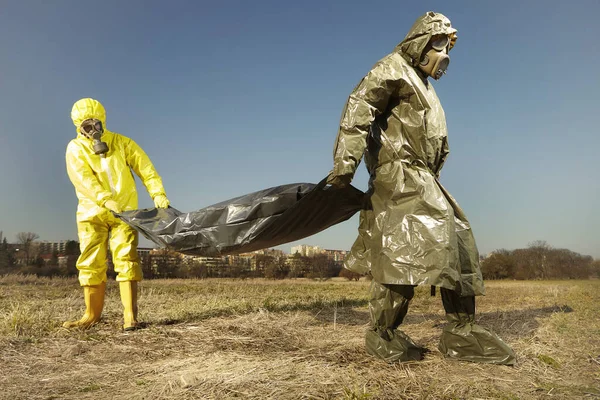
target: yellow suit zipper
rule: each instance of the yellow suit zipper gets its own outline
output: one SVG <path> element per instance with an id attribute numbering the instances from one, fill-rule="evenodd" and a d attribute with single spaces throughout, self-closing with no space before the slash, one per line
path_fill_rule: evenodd
<path id="1" fill-rule="evenodd" d="M 116 193 L 114 185 L 112 178 L 112 176 L 108 163 L 108 161 L 105 154 L 101 154 L 101 164 L 103 169 L 106 173 L 107 174 L 111 192 L 114 196 Z"/>

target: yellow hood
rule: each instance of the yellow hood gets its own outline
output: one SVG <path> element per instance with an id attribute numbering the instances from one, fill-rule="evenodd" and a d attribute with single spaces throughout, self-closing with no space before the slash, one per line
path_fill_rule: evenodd
<path id="1" fill-rule="evenodd" d="M 90 98 L 85 98 L 79 100 L 73 105 L 71 113 L 71 118 L 73 122 L 76 127 L 78 134 L 82 122 L 88 119 L 97 119 L 101 121 L 104 129 L 106 130 L 106 113 L 104 108 L 102 104 L 98 101 L 94 99 Z"/>

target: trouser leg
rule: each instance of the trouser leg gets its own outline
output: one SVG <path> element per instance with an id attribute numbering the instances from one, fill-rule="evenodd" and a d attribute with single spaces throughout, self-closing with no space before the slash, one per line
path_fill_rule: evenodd
<path id="1" fill-rule="evenodd" d="M 74 321 L 67 321 L 62 325 L 66 328 L 88 328 L 95 324 L 100 320 L 103 309 L 104 302 L 106 281 L 107 259 L 108 226 L 100 220 L 82 221 L 78 222 L 78 232 L 81 254 L 77 262 L 77 267 L 79 271 L 79 280 L 84 292 L 85 307 L 85 312 L 81 319 Z"/>
<path id="2" fill-rule="evenodd" d="M 93 220 L 91 221 L 82 221 L 78 222 L 78 235 L 80 243 L 80 249 L 81 253 L 77 261 L 76 266 L 79 272 L 79 281 L 81 286 L 96 286 L 106 281 L 107 261 L 107 248 L 109 236 L 109 226 L 101 220 Z"/>
<path id="3" fill-rule="evenodd" d="M 119 220 L 113 218 L 110 225 L 111 226 L 110 245 L 115 272 L 117 272 L 117 276 L 116 280 L 119 282 L 128 281 L 138 281 L 142 280 L 142 272 L 139 257 L 137 253 L 138 237 L 138 233 L 132 228 Z"/>
<path id="4" fill-rule="evenodd" d="M 470 296 L 462 297 L 455 291 L 441 287 L 440 289 L 443 306 L 447 315 L 451 314 L 455 318 L 465 322 L 474 320 L 475 308 L 475 296 Z"/>
<path id="5" fill-rule="evenodd" d="M 407 313 L 410 302 L 414 296 L 414 286 L 406 285 L 385 285 L 372 281 L 370 292 L 370 300 L 369 307 L 373 328 L 377 331 L 383 334 L 388 330 L 395 330 L 403 321 Z"/>
<path id="6" fill-rule="evenodd" d="M 426 350 L 417 345 L 404 333 L 398 329 L 407 313 L 409 304 L 414 295 L 414 287 L 409 285 L 384 285 L 372 280 L 370 292 L 371 297 L 369 307 L 371 318 L 371 326 L 366 335 L 366 348 L 368 353 L 372 355 L 390 362 L 400 361 L 419 360 L 423 358 L 423 354 Z"/>
<path id="7" fill-rule="evenodd" d="M 138 235 L 136 231 L 124 223 L 115 219 L 111 224 L 111 232 L 110 245 L 113 257 L 114 268 L 117 273 L 117 280 L 119 284 L 121 301 L 123 306 L 123 330 L 133 330 L 138 328 L 139 324 L 137 318 L 138 311 L 137 292 L 138 287 L 137 283 L 142 279 L 142 272 L 139 257 L 137 253 Z"/>

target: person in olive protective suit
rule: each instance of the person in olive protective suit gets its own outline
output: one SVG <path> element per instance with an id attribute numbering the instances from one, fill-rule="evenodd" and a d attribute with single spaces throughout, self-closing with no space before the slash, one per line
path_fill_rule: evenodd
<path id="1" fill-rule="evenodd" d="M 86 312 L 79 321 L 67 321 L 62 325 L 67 328 L 87 328 L 99 321 L 103 307 L 107 273 L 107 253 L 109 245 L 120 289 L 120 294 L 124 310 L 124 330 L 133 330 L 139 326 L 137 319 L 137 282 L 142 279 L 142 272 L 137 252 L 138 232 L 113 215 L 122 211 L 138 209 L 137 193 L 132 170 L 140 177 L 157 208 L 167 208 L 169 204 L 161 179 L 147 155 L 133 140 L 106 129 L 106 114 L 101 102 L 86 97 L 76 102 L 71 110 L 71 118 L 77 129 L 77 137 L 68 144 L 66 152 L 66 164 L 68 176 L 73 184 L 78 198 L 77 223 L 81 254 L 77 261 L 80 283 L 84 290 Z"/>
<path id="2" fill-rule="evenodd" d="M 372 275 L 370 310 L 372 325 L 366 336 L 366 345 L 368 353 L 391 362 L 421 359 L 426 350 L 417 345 L 398 328 L 406 315 L 416 285 L 429 285 L 440 288 L 443 304 L 448 322 L 443 331 L 439 348 L 446 357 L 469 361 L 512 365 L 515 359 L 513 351 L 497 336 L 474 323 L 475 296 L 485 294 L 476 245 L 469 223 L 458 204 L 439 182 L 439 175 L 449 151 L 445 115 L 429 77 L 437 80 L 444 74 L 449 63 L 448 51 L 454 46 L 457 36 L 448 18 L 438 13 L 428 12 L 417 20 L 406 37 L 392 53 L 381 59 L 361 81 L 350 95 L 343 112 L 334 152 L 334 167 L 328 178 L 330 185 L 341 186 L 349 184 L 363 155 L 370 175 L 369 186 L 371 209 L 361 211 L 358 237 L 345 264 L 347 269 Z"/>

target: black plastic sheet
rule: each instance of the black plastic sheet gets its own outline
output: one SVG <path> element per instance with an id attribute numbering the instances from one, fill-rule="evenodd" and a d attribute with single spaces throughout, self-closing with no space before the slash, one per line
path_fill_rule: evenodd
<path id="1" fill-rule="evenodd" d="M 123 212 L 117 216 L 141 233 L 148 239 L 162 247 L 185 254 L 203 256 L 215 256 L 242 253 L 272 247 L 307 237 L 348 219 L 362 208 L 365 196 L 363 192 L 351 186 L 336 188 L 325 185 L 324 181 L 318 184 L 300 183 L 283 185 L 255 192 L 206 207 L 194 212 L 183 213 L 173 208 L 163 209 L 145 209 Z"/>

